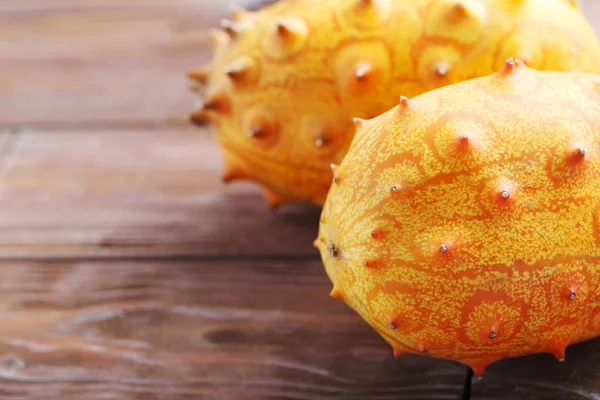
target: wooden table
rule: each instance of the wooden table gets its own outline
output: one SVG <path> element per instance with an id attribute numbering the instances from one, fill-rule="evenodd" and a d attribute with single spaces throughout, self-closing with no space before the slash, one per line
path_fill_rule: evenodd
<path id="1" fill-rule="evenodd" d="M 394 359 L 388 346 L 346 306 L 329 299 L 330 284 L 312 245 L 320 212 L 317 208 L 291 206 L 274 213 L 266 209 L 256 187 L 247 183 L 225 187 L 220 183 L 221 155 L 207 131 L 188 126 L 185 119 L 195 100 L 186 89 L 185 71 L 210 59 L 206 30 L 227 13 L 227 2 L 204 0 L 0 0 L 0 399 L 470 399 L 600 399 L 600 340 L 568 348 L 567 362 L 560 364 L 547 354 L 500 362 L 490 367 L 484 381 L 473 380 L 467 369 L 459 364 L 416 356 Z M 589 17 L 600 27 L 600 2 L 586 1 Z"/>

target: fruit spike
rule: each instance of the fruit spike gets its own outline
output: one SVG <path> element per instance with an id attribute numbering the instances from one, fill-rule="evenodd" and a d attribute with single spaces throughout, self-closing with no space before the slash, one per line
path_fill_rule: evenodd
<path id="1" fill-rule="evenodd" d="M 225 162 L 225 170 L 221 178 L 223 183 L 228 183 L 232 182 L 236 180 L 244 179 L 248 179 L 244 171 L 233 164 L 227 160 Z"/>
<path id="2" fill-rule="evenodd" d="M 206 85 L 208 82 L 209 74 L 210 70 L 209 67 L 203 67 L 201 68 L 193 69 L 188 72 L 188 78 L 193 81 L 197 83 L 202 85 Z"/>
<path id="3" fill-rule="evenodd" d="M 306 35 L 307 28 L 305 24 L 302 20 L 289 18 L 279 20 L 276 25 L 276 31 L 279 36 L 284 40 L 293 40 Z"/>
<path id="4" fill-rule="evenodd" d="M 316 139 L 315 137 L 314 143 L 316 147 L 321 147 L 325 146 L 327 142 L 326 138 L 322 137 L 317 137 Z"/>
<path id="5" fill-rule="evenodd" d="M 551 354 L 560 362 L 564 362 L 566 358 L 566 345 L 558 345 L 553 349 L 551 350 Z"/>
<path id="6" fill-rule="evenodd" d="M 261 138 L 265 136 L 267 132 L 267 129 L 265 125 L 263 125 L 255 124 L 248 128 L 247 132 L 246 133 L 248 137 L 253 138 Z"/>
<path id="7" fill-rule="evenodd" d="M 456 2 L 451 9 L 450 15 L 453 20 L 461 17 L 465 17 L 468 16 L 468 11 L 464 3 L 462 2 Z"/>
<path id="8" fill-rule="evenodd" d="M 230 112 L 230 104 L 227 98 L 223 94 L 217 93 L 213 93 L 206 96 L 206 97 L 202 103 L 200 109 L 204 111 L 213 111 L 217 113 L 224 114 Z"/>
<path id="9" fill-rule="evenodd" d="M 435 90 L 411 99 L 412 113 L 398 113 L 395 107 L 368 122 L 374 129 L 364 129 L 356 139 L 368 144 L 368 149 L 353 144 L 337 170 L 345 172 L 343 184 L 330 191 L 322 213 L 319 236 L 326 244 L 343 237 L 343 247 L 336 258 L 321 252 L 326 271 L 334 286 L 340 284 L 340 270 L 345 278 L 344 292 L 350 306 L 394 348 L 418 354 L 425 349 L 433 357 L 458 361 L 473 368 L 480 378 L 488 365 L 500 359 L 547 352 L 563 361 L 567 346 L 600 336 L 600 312 L 595 294 L 600 286 L 600 229 L 599 214 L 600 160 L 594 154 L 600 138 L 600 75 L 532 70 L 513 59 L 504 65 L 518 67 L 509 74 L 495 74 Z M 471 158 L 461 158 L 456 149 L 456 140 L 470 140 L 485 131 L 485 149 Z M 576 157 L 586 165 L 575 173 L 565 163 L 565 155 Z M 385 268 L 365 268 L 365 260 L 385 260 Z M 406 181 L 407 190 L 394 190 L 395 179 Z M 556 113 L 568 103 L 577 113 Z M 380 229 L 386 230 L 385 237 L 378 238 Z"/>
<path id="10" fill-rule="evenodd" d="M 337 175 L 338 166 L 335 164 L 331 164 L 330 167 L 331 171 L 333 175 L 333 183 L 336 184 L 339 182 L 339 178 Z"/>
<path id="11" fill-rule="evenodd" d="M 516 60 L 512 57 L 505 62 L 503 67 L 499 73 L 502 75 L 509 75 L 514 72 L 517 68 L 523 65 L 522 61 L 520 60 L 514 61 Z"/>
<path id="12" fill-rule="evenodd" d="M 409 108 L 410 104 L 410 100 L 406 97 L 405 96 L 401 96 L 400 98 L 399 105 L 401 110 L 405 110 Z"/>
<path id="13" fill-rule="evenodd" d="M 287 202 L 286 199 L 275 193 L 274 193 L 268 189 L 263 189 L 263 195 L 268 206 L 271 210 L 275 210 L 279 208 L 279 207 Z"/>
<path id="14" fill-rule="evenodd" d="M 439 62 L 441 63 L 438 63 L 435 70 L 439 77 L 444 77 L 448 74 L 449 70 L 449 68 L 448 64 L 444 62 Z"/>
<path id="15" fill-rule="evenodd" d="M 242 29 L 240 25 L 233 21 L 232 21 L 225 19 L 221 20 L 220 24 L 223 29 L 231 38 L 235 38 L 239 33 L 241 33 Z"/>
<path id="16" fill-rule="evenodd" d="M 371 65 L 367 63 L 360 63 L 355 70 L 355 76 L 357 80 L 361 81 L 363 80 L 368 76 L 372 69 Z"/>
<path id="17" fill-rule="evenodd" d="M 396 358 L 400 358 L 405 353 L 401 350 L 396 348 L 393 348 L 393 356 Z"/>
<path id="18" fill-rule="evenodd" d="M 343 300 L 344 298 L 343 294 L 339 288 L 334 287 L 330 293 L 330 297 L 333 299 L 339 300 Z"/>
<path id="19" fill-rule="evenodd" d="M 250 78 L 255 67 L 252 59 L 246 56 L 242 56 L 231 63 L 227 65 L 223 68 L 223 72 L 235 83 L 239 83 L 250 80 Z"/>
<path id="20" fill-rule="evenodd" d="M 563 0 L 282 0 L 253 13 L 237 9 L 221 28 L 211 33 L 215 51 L 209 70 L 194 74 L 195 89 L 219 90 L 231 104 L 229 113 L 194 112 L 194 122 L 213 122 L 221 148 L 234 157 L 247 176 L 269 188 L 273 192 L 293 201 L 323 204 L 332 183 L 327 169 L 330 162 L 338 162 L 343 159 L 357 130 L 352 125 L 352 118 L 358 117 L 368 120 L 399 104 L 400 94 L 409 99 L 435 88 L 499 71 L 504 61 L 511 56 L 526 55 L 528 67 L 562 71 L 600 72 L 600 49 L 597 38 L 582 13 Z M 455 163 L 466 167 L 486 156 L 487 146 L 494 143 L 478 139 L 477 132 L 466 130 L 470 137 L 469 149 L 486 150 L 473 154 L 469 151 L 455 153 Z M 248 119 L 257 112 L 267 112 L 273 128 L 268 133 L 273 140 L 248 140 Z M 361 136 L 380 128 L 369 122 L 360 129 Z M 517 60 L 505 69 L 516 77 L 519 67 Z M 507 91 L 517 85 L 518 79 L 504 82 Z M 369 150 L 369 143 L 362 141 L 356 146 Z M 327 125 L 327 131 L 314 130 L 316 125 Z M 595 149 L 586 143 L 588 152 Z"/>

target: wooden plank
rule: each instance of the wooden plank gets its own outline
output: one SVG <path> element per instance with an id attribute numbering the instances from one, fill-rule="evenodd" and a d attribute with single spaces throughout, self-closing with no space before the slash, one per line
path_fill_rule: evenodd
<path id="1" fill-rule="evenodd" d="M 320 262 L 290 261 L 284 263 L 258 260 L 245 262 L 209 261 L 131 263 L 124 262 L 96 263 L 33 263 L 1 264 L 0 351 L 4 368 L 0 367 L 0 390 L 6 395 L 27 398 L 79 399 L 84 398 L 133 398 L 156 399 L 194 398 L 209 399 L 399 399 L 459 399 L 462 392 L 466 369 L 454 363 L 410 355 L 395 361 L 387 344 L 345 305 L 328 297 L 330 285 Z"/>
<path id="2" fill-rule="evenodd" d="M 134 130 L 62 131 L 58 132 L 28 131 L 12 135 L 5 145 L 0 171 L 0 258 L 64 257 L 161 256 L 192 256 L 212 257 L 225 254 L 230 257 L 258 255 L 319 257 L 311 242 L 316 238 L 320 209 L 308 206 L 288 206 L 274 213 L 268 210 L 257 187 L 250 183 L 236 183 L 226 186 L 220 182 L 221 156 L 214 140 L 204 131 L 192 127 L 176 129 Z"/>
<path id="3" fill-rule="evenodd" d="M 474 380 L 472 388 L 472 399 L 477 400 L 514 399 L 527 400 L 550 399 L 562 400 L 589 399 L 596 400 L 600 398 L 600 371 L 598 367 L 600 360 L 600 338 L 592 341 L 569 347 L 566 354 L 566 361 L 562 363 L 557 362 L 551 355 L 543 354 L 498 362 L 489 367 L 482 381 Z"/>
<path id="4" fill-rule="evenodd" d="M 143 121 L 184 121 L 193 108 L 196 97 L 189 92 L 186 77 L 187 70 L 204 64 L 212 57 L 207 36 L 207 28 L 217 26 L 232 4 L 255 5 L 265 0 L 223 1 L 201 0 L 126 0 L 92 1 L 60 0 L 49 2 L 45 0 L 3 0 L 0 5 L 0 122 L 3 126 L 24 124 L 35 125 L 43 124 L 120 121 L 129 123 Z"/>

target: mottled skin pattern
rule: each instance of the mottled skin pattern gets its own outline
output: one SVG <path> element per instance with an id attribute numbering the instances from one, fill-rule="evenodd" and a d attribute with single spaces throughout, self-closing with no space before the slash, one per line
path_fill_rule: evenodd
<path id="1" fill-rule="evenodd" d="M 223 30 L 212 33 L 217 52 L 211 65 L 189 73 L 205 100 L 191 118 L 197 122 L 209 120 L 215 125 L 217 138 L 223 149 L 226 160 L 224 180 L 251 179 L 265 187 L 268 203 L 273 207 L 287 200 L 307 201 L 322 205 L 330 185 L 328 164 L 341 162 L 354 134 L 352 117 L 372 118 L 394 106 L 400 94 L 411 97 L 441 86 L 494 73 L 509 56 L 519 56 L 531 67 L 538 69 L 600 72 L 600 51 L 596 37 L 575 2 L 561 0 L 286 0 L 255 14 L 236 10 L 233 21 L 222 21 Z"/>
<path id="2" fill-rule="evenodd" d="M 335 177 L 322 214 L 319 236 L 316 243 L 334 287 L 332 297 L 342 299 L 368 322 L 392 345 L 395 353 L 425 353 L 433 357 L 456 360 L 472 367 L 479 377 L 487 365 L 499 359 L 549 351 L 562 361 L 566 346 L 600 335 L 600 76 L 579 73 L 543 72 L 528 69 L 519 61 L 510 61 L 496 74 L 432 91 L 412 100 L 402 99 L 401 105 L 370 121 L 356 121 L 359 130 L 343 163 L 333 171 Z"/>

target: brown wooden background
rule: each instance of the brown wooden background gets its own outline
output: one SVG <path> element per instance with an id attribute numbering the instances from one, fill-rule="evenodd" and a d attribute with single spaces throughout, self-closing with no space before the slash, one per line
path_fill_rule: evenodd
<path id="1" fill-rule="evenodd" d="M 308 399 L 600 399 L 600 340 L 568 348 L 567 361 L 559 365 L 549 354 L 504 361 L 491 367 L 483 381 L 473 381 L 465 366 L 411 355 L 395 361 L 388 346 L 343 304 L 328 299 L 330 286 L 312 242 L 315 236 L 319 209 L 291 206 L 271 214 L 263 204 L 258 189 L 248 184 L 220 185 L 221 156 L 207 132 L 187 125 L 186 118 L 195 101 L 186 89 L 185 71 L 210 59 L 206 30 L 227 13 L 228 2 L 215 0 L 0 0 L 0 399 Z M 586 0 L 588 17 L 600 28 L 600 1 Z"/>

